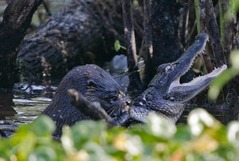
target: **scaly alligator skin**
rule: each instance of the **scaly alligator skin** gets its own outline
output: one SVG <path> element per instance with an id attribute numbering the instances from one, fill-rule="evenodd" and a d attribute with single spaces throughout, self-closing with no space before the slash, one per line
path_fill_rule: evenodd
<path id="1" fill-rule="evenodd" d="M 140 122 L 145 122 L 149 113 L 149 112 L 153 111 L 162 116 L 166 118 L 171 122 L 175 123 L 178 119 L 184 110 L 186 102 L 194 97 L 208 86 L 214 78 L 227 68 L 226 64 L 216 69 L 210 73 L 206 75 L 195 78 L 191 82 L 187 83 L 180 84 L 180 77 L 184 75 L 191 67 L 195 58 L 202 53 L 205 47 L 206 43 L 208 39 L 208 34 L 202 33 L 197 36 L 195 41 L 193 45 L 177 60 L 175 62 L 163 64 L 158 67 L 157 73 L 148 86 L 148 88 L 134 101 L 132 106 L 130 110 L 130 118 L 131 118 Z"/>

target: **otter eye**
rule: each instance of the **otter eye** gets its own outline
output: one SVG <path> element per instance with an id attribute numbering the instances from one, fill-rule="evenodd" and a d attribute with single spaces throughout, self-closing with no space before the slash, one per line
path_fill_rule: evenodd
<path id="1" fill-rule="evenodd" d="M 119 98 L 117 96 L 113 96 L 109 99 L 111 99 L 111 101 L 115 101 Z"/>
<path id="2" fill-rule="evenodd" d="M 92 80 L 88 80 L 87 82 L 87 86 L 93 88 L 98 87 L 96 86 L 97 84 Z"/>

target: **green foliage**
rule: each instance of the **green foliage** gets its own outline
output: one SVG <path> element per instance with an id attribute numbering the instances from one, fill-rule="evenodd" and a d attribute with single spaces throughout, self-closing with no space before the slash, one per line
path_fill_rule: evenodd
<path id="1" fill-rule="evenodd" d="M 209 89 L 208 94 L 209 99 L 214 100 L 216 100 L 220 92 L 224 85 L 239 74 L 239 51 L 232 51 L 230 56 L 230 60 L 231 66 L 216 78 L 213 81 Z"/>
<path id="2" fill-rule="evenodd" d="M 201 28 L 199 27 L 201 27 L 200 23 L 201 25 L 200 18 L 200 7 L 199 0 L 194 0 L 195 11 L 196 19 L 197 28 L 197 32 L 200 33 Z"/>
<path id="3" fill-rule="evenodd" d="M 224 18 L 228 21 L 232 21 L 230 20 L 233 19 L 235 16 L 236 18 L 237 13 L 239 10 L 239 0 L 232 0 L 230 1 L 229 2 L 228 9 L 225 15 L 224 14 Z"/>
<path id="4" fill-rule="evenodd" d="M 66 126 L 63 129 L 63 134 L 59 142 L 51 139 L 51 135 L 54 130 L 54 124 L 52 120 L 46 116 L 42 116 L 30 124 L 20 126 L 16 132 L 11 138 L 0 140 L 0 160 L 238 160 L 238 122 L 234 122 L 227 126 L 223 126 L 204 110 L 200 109 L 196 109 L 189 115 L 188 125 L 174 125 L 154 114 L 150 114 L 147 124 L 141 125 L 135 125 L 128 129 L 120 127 L 115 127 L 108 130 L 106 123 L 102 121 L 97 122 L 93 121 L 83 121 L 70 128 Z"/>
<path id="5" fill-rule="evenodd" d="M 8 139 L 2 139 L 0 142 L 0 159 L 11 160 L 59 160 L 64 157 L 60 154 L 64 153 L 63 149 L 61 148 L 61 144 L 53 140 L 51 135 L 55 128 L 55 124 L 53 122 L 50 118 L 45 116 L 41 116 L 36 120 L 33 123 L 20 126 L 17 130 L 15 134 Z"/>
<path id="6" fill-rule="evenodd" d="M 116 40 L 114 43 L 114 47 L 115 51 L 119 51 L 121 48 L 125 50 L 127 49 L 125 47 L 121 45 L 119 40 Z"/>

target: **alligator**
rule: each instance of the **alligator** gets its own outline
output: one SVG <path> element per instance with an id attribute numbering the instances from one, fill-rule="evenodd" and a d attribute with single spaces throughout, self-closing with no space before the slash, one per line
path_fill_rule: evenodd
<path id="1" fill-rule="evenodd" d="M 180 58 L 173 62 L 160 65 L 157 69 L 157 73 L 156 74 L 149 84 L 147 89 L 138 97 L 135 99 L 127 112 L 122 114 L 116 118 L 112 118 L 104 112 L 98 108 L 92 109 L 86 109 L 86 106 L 81 106 L 81 103 L 75 100 L 73 103 L 76 107 L 84 111 L 85 108 L 88 115 L 94 114 L 96 119 L 96 114 L 100 114 L 98 118 L 103 118 L 107 120 L 111 125 L 115 125 L 128 126 L 133 123 L 145 123 L 150 112 L 154 112 L 167 119 L 169 122 L 176 123 L 179 118 L 184 110 L 186 103 L 207 87 L 208 87 L 212 80 L 224 71 L 228 67 L 225 65 L 214 69 L 211 73 L 198 77 L 187 83 L 180 83 L 180 79 L 191 67 L 193 63 L 195 58 L 199 55 L 204 52 L 205 47 L 208 40 L 208 35 L 205 33 L 200 33 L 196 38 L 195 42 L 187 49 Z M 91 113 L 91 111 L 98 111 L 98 113 Z M 76 94 L 81 96 L 82 98 L 81 94 Z M 79 98 L 79 96 L 74 99 Z M 71 96 L 74 98 L 74 95 Z"/>
<path id="2" fill-rule="evenodd" d="M 183 112 L 187 102 L 207 87 L 208 87 L 212 80 L 226 69 L 228 66 L 224 65 L 219 68 L 217 68 L 210 73 L 206 75 L 200 76 L 187 83 L 180 84 L 180 79 L 191 67 L 193 63 L 195 58 L 199 55 L 204 52 L 205 46 L 208 39 L 208 34 L 202 33 L 197 36 L 195 41 L 193 45 L 177 60 L 173 62 L 160 65 L 157 70 L 157 73 L 154 77 L 149 84 L 147 89 L 134 101 L 131 109 L 130 110 L 130 117 L 138 121 L 142 122 L 146 122 L 147 117 L 149 112 L 153 111 L 162 116 L 171 122 L 176 123 L 182 113 Z"/>

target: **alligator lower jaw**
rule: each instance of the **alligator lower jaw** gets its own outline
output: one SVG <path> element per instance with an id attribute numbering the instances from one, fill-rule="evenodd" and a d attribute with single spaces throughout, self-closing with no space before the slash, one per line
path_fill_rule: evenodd
<path id="1" fill-rule="evenodd" d="M 212 80 L 222 73 L 227 67 L 226 65 L 225 65 L 220 66 L 222 67 L 216 68 L 210 73 L 202 76 L 200 76 L 187 83 L 185 83 L 181 84 L 179 81 L 181 76 L 172 82 L 168 90 L 168 93 L 175 94 L 185 94 L 182 96 L 186 97 L 182 100 L 185 101 L 187 101 L 194 97 L 196 95 L 204 89 L 210 84 Z"/>
<path id="2" fill-rule="evenodd" d="M 223 64 L 225 65 L 220 66 L 222 67 L 216 68 L 210 73 L 202 76 L 200 76 L 198 77 L 193 79 L 193 80 L 188 83 L 184 83 L 180 85 L 182 86 L 193 86 L 200 83 L 201 82 L 202 82 L 207 79 L 212 78 L 214 78 L 221 74 L 223 71 L 227 69 L 227 65 Z"/>

